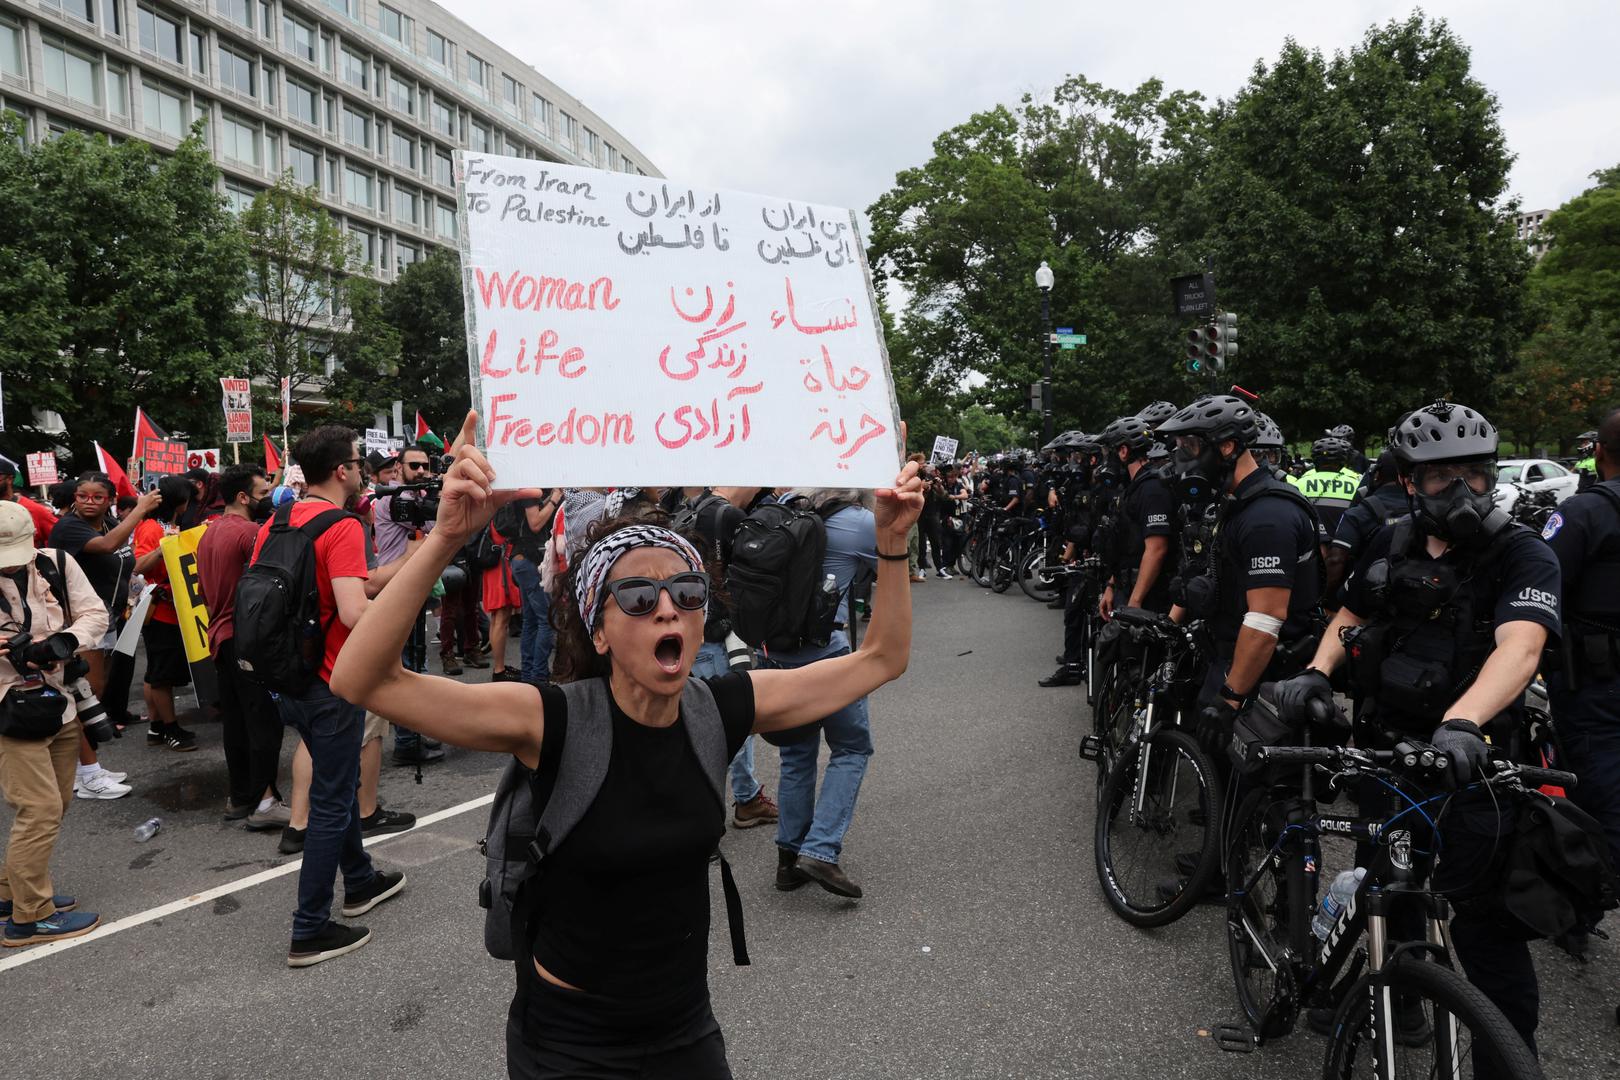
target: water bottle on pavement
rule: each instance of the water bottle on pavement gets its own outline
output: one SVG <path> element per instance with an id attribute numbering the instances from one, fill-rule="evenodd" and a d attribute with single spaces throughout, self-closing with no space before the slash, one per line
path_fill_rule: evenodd
<path id="1" fill-rule="evenodd" d="M 134 831 L 135 840 L 140 843 L 147 842 L 161 829 L 162 823 L 160 818 L 154 817 L 136 827 Z"/>
<path id="2" fill-rule="evenodd" d="M 1367 872 L 1365 868 L 1346 870 L 1337 875 L 1312 921 L 1312 930 L 1319 940 L 1327 940 L 1344 906 L 1355 893 Z"/>

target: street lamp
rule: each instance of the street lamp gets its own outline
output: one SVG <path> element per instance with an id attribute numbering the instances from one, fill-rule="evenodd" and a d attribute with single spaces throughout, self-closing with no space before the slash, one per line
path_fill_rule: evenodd
<path id="1" fill-rule="evenodd" d="M 1041 385 L 1042 441 L 1043 446 L 1052 441 L 1052 392 L 1051 385 L 1052 363 L 1052 338 L 1053 328 L 1050 312 L 1050 297 L 1055 275 L 1046 262 L 1042 261 L 1035 274 L 1035 281 L 1042 294 L 1042 326 L 1044 334 L 1043 377 Z"/>

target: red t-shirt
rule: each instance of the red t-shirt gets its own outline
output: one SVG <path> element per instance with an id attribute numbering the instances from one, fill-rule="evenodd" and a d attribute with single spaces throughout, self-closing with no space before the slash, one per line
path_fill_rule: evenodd
<path id="1" fill-rule="evenodd" d="M 258 528 L 252 521 L 237 514 L 222 514 L 208 522 L 196 552 L 199 588 L 208 611 L 208 633 L 211 655 L 217 658 L 220 647 L 234 636 L 234 617 L 235 589 L 255 551 Z"/>
<path id="2" fill-rule="evenodd" d="M 152 598 L 151 618 L 156 621 L 178 626 L 178 619 L 169 588 L 169 577 L 165 561 L 161 557 L 142 574 L 146 582 L 160 586 Z M 164 525 L 154 519 L 145 518 L 136 525 L 133 535 L 134 552 L 137 560 L 158 549 L 166 534 Z"/>
<path id="3" fill-rule="evenodd" d="M 363 579 L 368 578 L 365 531 L 358 517 L 348 517 L 327 530 L 315 541 L 316 571 L 322 623 L 326 628 L 324 639 L 325 650 L 319 674 L 320 680 L 329 682 L 336 659 L 350 632 L 338 616 L 332 579 L 349 577 Z M 292 526 L 301 527 L 322 513 L 333 508 L 332 503 L 316 498 L 308 498 L 294 504 L 289 519 Z M 260 527 L 253 551 L 255 561 L 269 533 L 270 522 Z"/>
<path id="4" fill-rule="evenodd" d="M 35 530 L 35 547 L 40 548 L 49 546 L 49 537 L 58 519 L 56 514 L 49 508 L 34 500 L 19 494 L 16 501 L 26 509 L 33 519 Z"/>

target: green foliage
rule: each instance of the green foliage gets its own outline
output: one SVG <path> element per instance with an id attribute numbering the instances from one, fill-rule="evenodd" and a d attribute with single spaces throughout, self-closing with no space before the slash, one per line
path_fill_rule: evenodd
<path id="1" fill-rule="evenodd" d="M 985 454 L 1016 447 L 1029 447 L 1034 436 L 1029 428 L 1016 423 L 1005 416 L 991 412 L 981 405 L 973 403 L 961 411 L 959 421 L 960 441 L 958 457 L 973 451 Z M 927 446 L 916 447 L 925 451 L 932 448 L 931 436 Z"/>
<path id="2" fill-rule="evenodd" d="M 1523 446 L 1535 447 L 1549 440 L 1566 450 L 1577 432 L 1595 427 L 1614 401 L 1619 382 L 1613 358 L 1614 331 L 1599 318 L 1577 318 L 1569 308 L 1553 308 L 1520 349 L 1513 368 L 1499 377 L 1496 389 L 1498 404 L 1490 415 Z"/>
<path id="3" fill-rule="evenodd" d="M 219 377 L 240 374 L 247 329 L 238 308 L 248 274 L 244 240 L 216 191 L 218 172 L 196 132 L 169 155 L 135 139 L 111 146 L 104 137 L 70 133 L 43 143 L 26 143 L 19 117 L 0 115 L 0 313 L 0 370 L 4 375 L 7 430 L 0 440 L 9 456 L 47 447 L 56 440 L 37 429 L 33 409 L 54 410 L 67 425 L 64 440 L 78 465 L 92 460 L 90 442 L 97 439 L 120 459 L 127 452 L 136 404 L 144 405 L 156 421 L 202 445 L 223 442 Z"/>
<path id="4" fill-rule="evenodd" d="M 1548 250 L 1530 277 L 1532 293 L 1546 304 L 1566 310 L 1568 318 L 1580 324 L 1593 317 L 1620 327 L 1620 166 L 1592 174 L 1599 184 L 1561 206 L 1542 224 L 1541 237 L 1549 243 Z"/>

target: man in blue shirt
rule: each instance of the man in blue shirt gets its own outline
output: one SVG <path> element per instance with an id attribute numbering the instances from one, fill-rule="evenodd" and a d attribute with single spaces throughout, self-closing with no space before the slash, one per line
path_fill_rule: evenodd
<path id="1" fill-rule="evenodd" d="M 762 736 L 778 744 L 780 757 L 777 888 L 788 891 L 812 880 L 836 895 L 859 899 L 863 892 L 838 865 L 844 836 L 852 820 L 858 795 L 872 750 L 867 701 L 864 697 L 815 724 L 778 736 Z M 836 489 L 817 489 L 792 493 L 806 497 L 814 510 L 833 502 L 856 502 L 826 517 L 827 546 L 821 573 L 834 575 L 840 592 L 840 624 L 826 645 L 759 656 L 759 667 L 793 668 L 850 651 L 850 641 L 841 624 L 848 618 L 850 586 L 876 575 L 875 521 L 868 492 Z M 822 736 L 830 749 L 819 797 L 816 791 L 817 763 Z"/>

